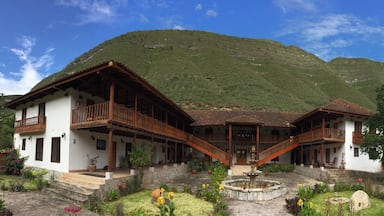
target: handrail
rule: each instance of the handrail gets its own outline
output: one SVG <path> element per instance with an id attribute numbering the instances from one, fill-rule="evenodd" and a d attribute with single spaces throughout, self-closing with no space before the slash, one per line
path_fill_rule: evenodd
<path id="1" fill-rule="evenodd" d="M 37 125 L 41 125 L 45 124 L 45 116 L 41 115 L 37 116 L 36 116 L 20 120 L 15 121 L 14 126 L 15 128 L 29 126 Z"/>
<path id="2" fill-rule="evenodd" d="M 320 128 L 318 129 L 317 129 L 305 132 L 298 135 L 298 138 L 300 143 L 305 142 L 323 139 L 337 139 L 344 140 L 345 138 L 345 130 L 336 129 L 332 128 L 324 128 L 324 135 L 321 128 Z"/>

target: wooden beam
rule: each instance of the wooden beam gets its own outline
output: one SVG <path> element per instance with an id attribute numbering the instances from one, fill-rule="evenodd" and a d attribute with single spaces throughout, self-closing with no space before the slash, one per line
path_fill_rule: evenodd
<path id="1" fill-rule="evenodd" d="M 259 146 L 260 142 L 260 127 L 258 124 L 256 127 L 256 152 L 257 152 L 256 156 L 256 160 L 259 160 L 259 151 L 260 153 L 259 149 L 260 150 Z M 253 157 L 252 155 L 251 157 Z"/>

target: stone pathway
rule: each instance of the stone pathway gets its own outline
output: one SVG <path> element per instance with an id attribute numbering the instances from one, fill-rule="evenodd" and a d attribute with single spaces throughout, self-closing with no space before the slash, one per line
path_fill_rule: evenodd
<path id="1" fill-rule="evenodd" d="M 292 215 L 287 212 L 285 205 L 285 198 L 292 198 L 296 195 L 297 191 L 297 184 L 309 184 L 314 185 L 319 181 L 294 173 L 273 173 L 268 176 L 260 178 L 275 180 L 282 182 L 286 185 L 288 191 L 286 195 L 267 201 L 248 201 L 228 200 L 228 205 L 231 215 L 236 216 L 287 216 Z"/>
<path id="2" fill-rule="evenodd" d="M 271 179 L 283 182 L 288 187 L 288 193 L 284 196 L 268 201 L 256 201 L 252 202 L 233 200 L 228 200 L 228 205 L 231 215 L 236 216 L 279 216 L 290 215 L 285 208 L 285 198 L 293 198 L 297 191 L 297 184 L 314 184 L 318 181 L 295 173 L 274 173 L 267 176 L 259 178 Z M 1 193 L 7 207 L 17 216 L 52 216 L 69 215 L 64 212 L 64 208 L 72 204 L 70 202 L 52 194 L 37 191 L 29 192 L 12 192 L 2 191 Z M 202 183 L 208 183 L 210 180 L 210 176 L 206 173 L 202 174 L 187 176 L 185 178 L 176 180 L 174 183 L 181 183 L 190 185 L 192 190 L 196 189 L 201 186 Z M 82 209 L 78 215 L 89 216 L 98 215 L 85 209 Z"/>

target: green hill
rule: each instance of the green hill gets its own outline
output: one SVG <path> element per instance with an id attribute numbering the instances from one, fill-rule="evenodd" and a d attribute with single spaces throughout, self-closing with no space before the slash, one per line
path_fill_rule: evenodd
<path id="1" fill-rule="evenodd" d="M 160 30 L 158 31 L 144 31 L 128 33 L 106 41 L 80 56 L 59 72 L 46 78 L 33 88 L 36 89 L 56 80 L 99 63 L 108 61 L 112 59 L 121 62 L 145 79 L 173 101 L 186 109 L 208 109 L 225 107 L 277 111 L 307 111 L 334 98 L 341 97 L 374 110 L 375 106 L 375 89 L 383 83 L 382 63 L 361 59 L 336 59 L 328 63 L 305 51 L 294 46 L 286 46 L 280 43 L 267 40 L 240 38 L 199 31 L 188 31 Z"/>

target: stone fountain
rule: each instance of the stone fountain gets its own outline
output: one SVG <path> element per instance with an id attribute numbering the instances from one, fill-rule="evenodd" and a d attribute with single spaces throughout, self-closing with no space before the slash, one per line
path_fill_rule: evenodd
<path id="1" fill-rule="evenodd" d="M 277 181 L 263 179 L 259 180 L 255 180 L 257 176 L 263 172 L 257 169 L 256 164 L 257 161 L 256 156 L 256 149 L 253 145 L 250 152 L 251 156 L 250 162 L 251 168 L 249 172 L 244 172 L 244 175 L 249 178 L 245 178 L 230 180 L 223 181 L 224 189 L 224 193 L 227 197 L 236 199 L 241 200 L 251 201 L 260 200 L 270 200 L 285 194 L 287 191 L 285 185 Z"/>

